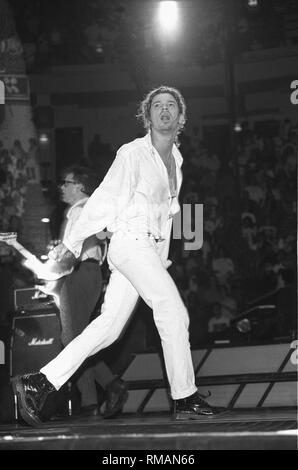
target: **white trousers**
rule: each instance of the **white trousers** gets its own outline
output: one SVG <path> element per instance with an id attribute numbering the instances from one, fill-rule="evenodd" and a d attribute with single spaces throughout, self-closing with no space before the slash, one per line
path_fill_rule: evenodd
<path id="1" fill-rule="evenodd" d="M 76 371 L 86 358 L 111 345 L 120 335 L 133 311 L 139 296 L 153 309 L 153 317 L 161 339 L 166 369 L 173 399 L 183 398 L 192 394 L 196 391 L 194 373 L 190 349 L 188 330 L 189 322 L 188 314 L 175 284 L 162 262 L 158 253 L 158 244 L 153 238 L 120 238 L 112 237 L 109 249 L 108 258 L 111 274 L 105 295 L 101 315 L 89 324 L 81 334 L 65 347 L 59 355 L 40 370 L 54 386 L 58 390 Z"/>

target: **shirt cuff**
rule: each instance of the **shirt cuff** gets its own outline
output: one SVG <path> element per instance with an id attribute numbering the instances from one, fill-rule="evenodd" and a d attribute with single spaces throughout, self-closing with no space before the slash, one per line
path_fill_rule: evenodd
<path id="1" fill-rule="evenodd" d="M 79 258 L 81 253 L 82 247 L 82 243 L 76 244 L 75 248 L 67 239 L 65 240 L 63 240 L 64 245 L 66 246 L 68 250 L 72 252 L 76 258 Z"/>

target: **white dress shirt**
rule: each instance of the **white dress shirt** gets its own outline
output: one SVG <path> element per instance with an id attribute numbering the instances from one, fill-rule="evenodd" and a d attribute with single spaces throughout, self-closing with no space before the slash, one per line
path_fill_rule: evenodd
<path id="1" fill-rule="evenodd" d="M 113 237 L 146 236 L 151 235 L 156 239 L 161 240 L 159 247 L 163 260 L 167 258 L 172 224 L 172 216 L 180 210 L 178 196 L 182 180 L 181 166 L 183 161 L 182 157 L 177 147 L 173 145 L 173 155 L 176 167 L 177 195 L 171 196 L 167 170 L 159 154 L 152 144 L 150 132 L 144 137 L 138 138 L 131 142 L 122 146 L 118 151 L 114 161 L 104 179 L 88 200 L 78 220 L 65 235 L 63 242 L 69 250 L 73 252 L 76 257 L 80 256 L 83 241 L 91 235 L 100 232 L 105 228 L 113 233 Z"/>

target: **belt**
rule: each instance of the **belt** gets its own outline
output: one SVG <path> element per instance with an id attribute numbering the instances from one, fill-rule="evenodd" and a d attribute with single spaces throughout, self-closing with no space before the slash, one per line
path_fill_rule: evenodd
<path id="1" fill-rule="evenodd" d="M 160 242 L 164 240 L 163 238 L 155 238 L 153 234 L 151 234 L 148 232 L 137 233 L 133 232 L 126 232 L 120 233 L 122 232 L 115 232 L 117 233 L 113 234 L 112 238 L 120 240 L 119 239 L 125 240 L 126 238 L 129 239 L 135 240 L 138 239 L 143 239 L 150 238 L 154 240 L 156 241 L 154 242 Z"/>

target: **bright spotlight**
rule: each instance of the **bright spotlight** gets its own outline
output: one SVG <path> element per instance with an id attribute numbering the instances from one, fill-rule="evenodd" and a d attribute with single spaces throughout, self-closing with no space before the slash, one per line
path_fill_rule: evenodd
<path id="1" fill-rule="evenodd" d="M 178 25 L 178 5 L 176 1 L 162 1 L 159 5 L 158 19 L 163 32 L 168 34 L 173 32 L 177 29 Z"/>
<path id="2" fill-rule="evenodd" d="M 41 222 L 45 223 L 49 223 L 50 221 L 50 219 L 46 217 L 45 217 L 41 219 Z"/>
<path id="3" fill-rule="evenodd" d="M 44 144 L 48 143 L 49 139 L 47 135 L 48 134 L 41 134 L 39 137 L 39 139 L 40 143 Z"/>
<path id="4" fill-rule="evenodd" d="M 237 122 L 234 124 L 234 132 L 238 133 L 242 131 L 242 128 L 241 123 Z"/>
<path id="5" fill-rule="evenodd" d="M 247 8 L 252 11 L 255 10 L 257 10 L 259 6 L 259 0 L 247 0 Z"/>

